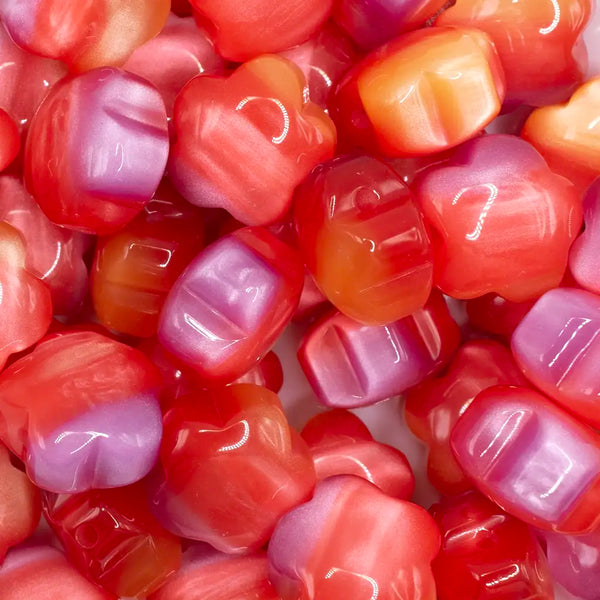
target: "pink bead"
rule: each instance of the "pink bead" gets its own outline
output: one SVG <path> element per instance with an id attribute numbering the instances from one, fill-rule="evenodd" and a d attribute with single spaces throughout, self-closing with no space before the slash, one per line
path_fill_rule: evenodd
<path id="1" fill-rule="evenodd" d="M 368 405 L 401 393 L 408 388 L 419 383 L 444 365 L 459 345 L 459 329 L 451 317 L 442 297 L 434 293 L 424 308 L 417 311 L 410 316 L 385 326 L 370 326 L 361 324 L 337 312 L 324 317 L 306 335 L 299 350 L 298 357 L 303 370 L 319 401 L 328 407 L 351 408 Z"/>
<path id="2" fill-rule="evenodd" d="M 337 476 L 318 483 L 312 500 L 290 511 L 279 522 L 269 544 L 268 552 L 271 578 L 282 600 L 347 600 L 351 598 L 390 600 L 435 600 L 435 585 L 430 563 L 438 552 L 440 541 L 439 532 L 432 518 L 419 506 L 387 496 L 373 485 L 360 478 L 352 476 Z"/>
<path id="3" fill-rule="evenodd" d="M 18 178 L 4 175 L 0 180 L 0 219 L 9 223 L 18 230 L 24 238 L 27 253 L 26 264 L 29 271 L 44 282 L 49 287 L 52 298 L 53 313 L 59 315 L 66 315 L 77 312 L 82 306 L 87 289 L 88 281 L 87 268 L 83 260 L 83 254 L 87 248 L 89 241 L 85 235 L 59 227 L 48 219 L 35 201 L 27 192 Z"/>
<path id="4" fill-rule="evenodd" d="M 16 157 L 20 148 L 20 134 L 17 125 L 8 113 L 4 110 L 0 108 L 0 172 L 10 165 Z"/>
<path id="5" fill-rule="evenodd" d="M 580 534 L 588 532 L 600 523 L 600 436 L 576 420 L 539 393 L 525 388 L 513 387 L 493 387 L 479 394 L 456 424 L 451 437 L 452 448 L 460 466 L 482 492 L 512 515 L 532 525 L 565 533 Z"/>
<path id="6" fill-rule="evenodd" d="M 160 183 L 167 160 L 169 146 L 165 106 L 160 94 L 151 84 L 136 76 L 117 69 L 106 68 L 91 71 L 79 76 L 64 79 L 52 89 L 32 120 L 25 151 L 25 175 L 27 187 L 48 217 L 56 224 L 86 232 L 105 234 L 115 231 L 132 219 L 150 199 Z"/>
<path id="7" fill-rule="evenodd" d="M 229 382 L 241 376 L 266 354 L 292 316 L 297 306 L 302 286 L 303 266 L 296 252 L 287 246 L 266 230 L 259 227 L 248 227 L 223 237 L 206 248 L 193 260 L 174 285 L 165 302 L 159 322 L 158 338 L 165 349 L 196 370 L 202 378 L 215 381 Z"/>
<path id="8" fill-rule="evenodd" d="M 175 97 L 188 81 L 199 74 L 222 74 L 226 63 L 217 53 L 207 33 L 198 27 L 192 17 L 181 18 L 171 14 L 161 32 L 155 37 L 136 49 L 124 65 L 124 69 L 149 81 L 157 88 L 163 97 L 169 118 L 172 117 Z"/>

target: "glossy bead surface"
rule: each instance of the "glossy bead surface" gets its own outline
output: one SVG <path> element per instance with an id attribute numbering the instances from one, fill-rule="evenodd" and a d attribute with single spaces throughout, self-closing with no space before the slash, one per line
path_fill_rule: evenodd
<path id="1" fill-rule="evenodd" d="M 207 76 L 195 78 L 185 86 L 176 100 L 174 122 L 175 139 L 169 163 L 169 177 L 187 200 L 201 206 L 224 208 L 239 221 L 248 225 L 265 225 L 282 218 L 290 207 L 294 188 L 319 163 L 333 156 L 336 138 L 335 128 L 327 115 L 318 106 L 304 99 L 305 81 L 300 69 L 284 58 L 276 56 L 263 56 L 242 65 L 228 78 Z"/>
<path id="2" fill-rule="evenodd" d="M 363 479 L 351 476 L 337 476 L 318 483 L 313 499 L 289 512 L 278 523 L 268 548 L 271 578 L 282 600 L 321 600 L 344 600 L 350 598 L 376 598 L 380 600 L 435 600 L 435 584 L 430 565 L 439 548 L 440 538 L 434 522 L 424 509 L 407 501 L 391 498 Z"/>
<path id="3" fill-rule="evenodd" d="M 165 106 L 159 93 L 151 84 L 136 76 L 116 69 L 105 68 L 64 79 L 54 86 L 36 113 L 29 130 L 25 152 L 25 175 L 27 187 L 48 217 L 57 224 L 89 233 L 105 234 L 117 230 L 133 218 L 151 198 L 161 180 L 168 156 L 169 146 Z"/>
<path id="4" fill-rule="evenodd" d="M 423 383 L 409 390 L 406 398 L 405 411 L 406 422 L 412 431 L 429 446 L 427 470 L 429 480 L 444 494 L 455 494 L 473 488 L 472 484 L 457 463 L 450 448 L 450 436 L 453 428 L 460 416 L 480 392 L 495 385 L 526 385 L 526 382 L 507 348 L 497 342 L 489 340 L 478 340 L 468 342 L 461 346 L 443 376 Z"/>
<path id="5" fill-rule="evenodd" d="M 573 185 L 567 180 L 553 173 L 532 146 L 515 136 L 501 135 L 487 135 L 469 142 L 462 146 L 448 163 L 424 172 L 413 188 L 427 220 L 433 229 L 434 265 L 434 283 L 445 293 L 458 299 L 468 299 L 494 292 L 511 301 L 520 302 L 535 298 L 560 283 L 566 268 L 569 248 L 579 231 L 582 218 L 580 200 Z"/>
<path id="6" fill-rule="evenodd" d="M 100 239 L 96 247 L 95 259 L 91 274 L 91 290 L 95 311 L 101 323 L 110 329 L 140 337 L 149 337 L 156 334 L 159 314 L 168 293 L 180 274 L 202 248 L 204 223 L 200 211 L 183 200 L 168 183 L 165 179 L 154 196 L 137 217 L 118 232 Z"/>
<path id="7" fill-rule="evenodd" d="M 470 492 L 458 496 L 445 498 L 439 503 L 431 507 L 430 511 L 440 529 L 442 537 L 441 551 L 431 565 L 437 582 L 438 600 L 514 600 L 518 599 L 539 600 L 553 600 L 554 596 L 551 578 L 546 558 L 533 532 L 522 522 L 510 515 L 476 492 Z"/>
<path id="8" fill-rule="evenodd" d="M 36 346 L 34 350 L 3 371 L 0 377 L 0 436 L 10 449 L 25 462 L 28 474 L 34 483 L 45 489 L 58 492 L 77 492 L 95 488 L 117 487 L 137 481 L 147 474 L 156 461 L 161 435 L 161 416 L 157 398 L 159 382 L 155 368 L 141 352 L 96 333 L 83 331 L 52 335 Z"/>
<path id="9" fill-rule="evenodd" d="M 199 74 L 221 74 L 225 67 L 224 61 L 217 53 L 207 33 L 198 27 L 192 17 L 180 18 L 172 14 L 159 34 L 135 50 L 122 68 L 151 82 L 160 92 L 165 103 L 168 117 L 172 117 L 176 96 L 188 81 Z"/>
<path id="10" fill-rule="evenodd" d="M 107 590 L 121 597 L 145 597 L 157 589 L 179 568 L 181 560 L 181 545 L 180 540 L 160 526 L 151 513 L 147 504 L 144 485 L 139 483 L 131 486 L 107 490 L 95 490 L 75 495 L 43 493 L 44 516 L 64 546 L 68 558 L 85 576 Z"/>
<path id="11" fill-rule="evenodd" d="M 455 4 L 442 13 L 436 21 L 436 26 L 472 27 L 486 32 L 494 42 L 506 75 L 506 103 L 510 106 L 521 104 L 538 106 L 566 100 L 578 85 L 584 81 L 587 65 L 587 55 L 581 35 L 591 13 L 591 0 L 527 0 L 516 2 L 512 0 L 458 0 Z"/>
<path id="12" fill-rule="evenodd" d="M 200 22 L 207 25 L 214 37 L 216 46 L 221 55 L 231 61 L 242 62 L 261 54 L 274 53 L 302 43 L 312 36 L 327 20 L 334 0 L 289 0 L 284 3 L 274 3 L 270 0 L 247 0 L 242 11 L 237 0 L 189 0 Z"/>
<path id="13" fill-rule="evenodd" d="M 46 285 L 26 269 L 26 250 L 23 238 L 16 228 L 3 221 L 0 222 L 0 371 L 11 354 L 24 350 L 41 339 L 49 327 L 52 317 L 52 305 L 50 293 Z"/>
<path id="14" fill-rule="evenodd" d="M 159 590 L 150 596 L 149 600 L 217 600 L 280 600 L 268 579 L 268 562 L 265 554 L 261 552 L 243 556 L 234 556 L 221 553 L 204 544 L 192 545 L 184 554 L 182 568 Z"/>
<path id="15" fill-rule="evenodd" d="M 12 176 L 1 176 L 0 181 L 0 220 L 4 220 L 18 230 L 22 236 L 26 247 L 26 264 L 28 271 L 43 281 L 49 288 L 52 300 L 52 312 L 57 315 L 67 315 L 78 312 L 82 305 L 87 292 L 88 280 L 87 267 L 83 259 L 83 255 L 90 241 L 85 235 L 59 227 L 49 220 L 32 197 L 27 192 L 19 179 Z"/>
<path id="16" fill-rule="evenodd" d="M 447 363 L 458 346 L 460 336 L 458 327 L 451 317 L 443 298 L 437 294 L 432 296 L 424 308 L 401 320 L 385 326 L 370 326 L 361 324 L 339 313 L 330 314 L 314 325 L 305 336 L 298 354 L 300 364 L 318 400 L 324 405 L 336 408 L 351 408 L 371 404 L 399 394 L 417 384 Z"/>
<path id="17" fill-rule="evenodd" d="M 121 65 L 135 48 L 158 33 L 166 21 L 170 8 L 170 0 L 154 0 L 151 4 L 143 0 L 53 0 L 21 0 L 17 2 L 5 0 L 0 3 L 0 16 L 14 40 L 25 49 L 33 53 L 62 60 L 74 71 L 82 71 L 109 65 Z"/>
<path id="18" fill-rule="evenodd" d="M 395 448 L 375 441 L 360 419 L 351 413 L 340 408 L 317 415 L 308 421 L 301 433 L 311 451 L 318 481 L 337 475 L 353 475 L 364 478 L 390 496 L 408 500 L 412 496 L 415 485 L 415 479 L 410 466 L 404 454 Z"/>
<path id="19" fill-rule="evenodd" d="M 515 359 L 528 379 L 563 407 L 594 427 L 600 428 L 599 396 L 600 392 L 600 372 L 597 367 L 600 356 L 600 297 L 586 291 L 569 288 L 553 289 L 540 298 L 521 322 L 513 335 L 511 345 Z"/>
<path id="20" fill-rule="evenodd" d="M 25 540 L 36 530 L 41 514 L 41 506 L 39 490 L 34 486 L 24 472 L 12 464 L 12 459 L 8 449 L 0 442 L 0 480 L 2 484 L 0 488 L 0 566 L 8 550 L 13 546 Z"/>
<path id="21" fill-rule="evenodd" d="M 568 103 L 540 108 L 534 111 L 526 121 L 521 133 L 522 137 L 530 142 L 544 157 L 553 170 L 574 182 L 582 192 L 600 173 L 600 130 L 597 119 L 600 108 L 600 77 L 596 77 L 577 89 Z"/>
<path id="22" fill-rule="evenodd" d="M 240 553 L 260 548 L 269 538 L 278 519 L 289 510 L 310 497 L 315 483 L 315 472 L 308 448 L 300 437 L 288 424 L 277 395 L 265 388 L 249 384 L 238 384 L 207 392 L 200 392 L 180 398 L 172 403 L 164 418 L 164 433 L 160 456 L 160 463 L 151 497 L 152 509 L 164 526 L 183 537 L 207 542 L 220 551 L 231 553 Z"/>
<path id="23" fill-rule="evenodd" d="M 338 0 L 334 5 L 333 18 L 352 38 L 358 45 L 367 50 L 372 49 L 403 33 L 420 27 L 446 4 L 446 0 Z"/>
<path id="24" fill-rule="evenodd" d="M 50 546 L 23 546 L 10 551 L 5 560 L 0 566 L 0 588 L 2 592 L 2 600 L 54 600 L 71 597 L 80 600 L 116 600 L 115 596 L 99 588 L 78 572 L 67 560 L 63 553 Z"/>
<path id="25" fill-rule="evenodd" d="M 158 337 L 165 349 L 193 368 L 206 380 L 229 382 L 242 375 L 266 354 L 294 313 L 302 289 L 303 266 L 296 252 L 264 229 L 257 227 L 241 229 L 221 238 L 202 251 L 189 265 L 172 288 L 163 307 L 159 324 Z"/>
<path id="26" fill-rule="evenodd" d="M 400 36 L 370 54 L 342 78 L 332 102 L 332 114 L 341 138 L 369 151 L 379 151 L 389 156 L 421 155 L 439 152 L 455 146 L 477 135 L 500 111 L 504 95 L 504 75 L 493 44 L 485 33 L 472 30 L 445 28 L 428 28 Z"/>
<path id="27" fill-rule="evenodd" d="M 383 325 L 399 320 L 422 308 L 430 295 L 433 277 L 433 255 L 430 241 L 423 218 L 410 190 L 388 165 L 368 156 L 350 156 L 335 159 L 316 168 L 296 190 L 294 198 L 294 218 L 298 235 L 298 242 L 306 264 L 320 289 L 335 307 L 349 317 L 366 324 Z"/>
<path id="28" fill-rule="evenodd" d="M 11 164 L 18 154 L 20 147 L 20 134 L 16 123 L 6 111 L 0 108 L 0 172 L 7 168 Z"/>
<path id="29" fill-rule="evenodd" d="M 521 387 L 494 387 L 480 393 L 457 422 L 451 436 L 451 446 L 459 464 L 480 491 L 512 515 L 532 525 L 565 533 L 580 534 L 588 532 L 598 525 L 600 518 L 600 436 L 564 411 L 538 392 Z"/>

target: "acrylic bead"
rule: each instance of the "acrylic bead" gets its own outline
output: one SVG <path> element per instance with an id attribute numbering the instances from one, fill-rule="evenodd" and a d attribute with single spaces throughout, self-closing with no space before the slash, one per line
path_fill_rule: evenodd
<path id="1" fill-rule="evenodd" d="M 50 546 L 35 545 L 16 548 L 9 552 L 4 562 L 0 566 L 0 590 L 2 590 L 2 600 L 57 600 L 61 598 L 77 598 L 77 600 L 117 600 L 115 596 L 99 588 L 78 572 L 67 560 L 63 553 Z"/>
<path id="2" fill-rule="evenodd" d="M 212 32 L 218 52 L 226 59 L 237 62 L 242 62 L 262 54 L 273 53 L 301 44 L 315 34 L 328 18 L 334 0 L 289 0 L 284 3 L 274 3 L 270 0 L 246 0 L 242 11 L 237 0 L 189 0 L 196 13 L 196 18 Z"/>
<path id="3" fill-rule="evenodd" d="M 277 522 L 285 512 L 309 498 L 315 483 L 315 472 L 308 448 L 300 437 L 288 424 L 277 395 L 265 388 L 249 384 L 238 384 L 210 391 L 198 392 L 180 398 L 172 403 L 164 418 L 164 434 L 160 454 L 160 467 L 156 475 L 151 498 L 153 510 L 163 525 L 175 533 L 184 537 L 210 543 L 215 549 L 229 553 L 242 553 L 260 548 L 269 538 Z"/>
<path id="4" fill-rule="evenodd" d="M 35 201 L 27 192 L 19 179 L 13 176 L 1 176 L 0 181 L 0 220 L 4 220 L 20 232 L 26 245 L 26 264 L 28 271 L 43 281 L 49 288 L 52 300 L 52 310 L 55 315 L 70 315 L 78 312 L 82 308 L 88 285 L 88 271 L 83 256 L 92 240 L 81 233 L 68 230 L 57 226 L 48 219 Z"/>
<path id="5" fill-rule="evenodd" d="M 558 288 L 550 291 L 540 298 L 521 322 L 513 335 L 511 346 L 516 360 L 525 375 L 538 388 L 580 419 L 600 429 L 600 415 L 598 400 L 600 393 L 600 372 L 597 367 L 600 354 L 600 297 L 586 291 L 569 288 Z"/>
<path id="6" fill-rule="evenodd" d="M 533 532 L 524 524 L 476 492 L 468 492 L 459 496 L 442 498 L 441 502 L 431 507 L 430 512 L 440 529 L 442 537 L 441 550 L 432 564 L 437 586 L 438 600 L 514 600 L 518 599 L 539 600 L 554 600 L 554 594 L 547 560 Z"/>
<path id="7" fill-rule="evenodd" d="M 571 180 L 582 191 L 600 175 L 600 130 L 597 119 L 600 108 L 600 77 L 596 77 L 579 87 L 566 104 L 549 106 L 537 109 L 527 119 L 521 133 L 522 137 L 531 143 L 544 157 L 552 169 L 557 173 Z"/>
<path id="8" fill-rule="evenodd" d="M 351 37 L 359 46 L 367 50 L 372 49 L 403 33 L 421 27 L 447 4 L 447 0 L 339 0 L 334 3 L 333 18 Z"/>
<path id="9" fill-rule="evenodd" d="M 494 387 L 480 393 L 457 422 L 451 436 L 451 446 L 460 466 L 481 492 L 509 513 L 531 525 L 564 533 L 581 534 L 589 532 L 600 523 L 600 436 L 592 430 L 575 419 L 538 392 L 521 387 Z"/>
<path id="10" fill-rule="evenodd" d="M 480 392 L 495 385 L 527 385 L 509 350 L 499 343 L 489 340 L 474 340 L 466 343 L 459 349 L 443 376 L 425 382 L 409 390 L 406 397 L 405 412 L 406 421 L 411 430 L 429 446 L 427 469 L 428 478 L 438 490 L 447 495 L 463 492 L 473 487 L 471 482 L 456 462 L 450 447 L 450 436 L 453 428 L 460 416 Z"/>
<path id="11" fill-rule="evenodd" d="M 54 86 L 39 108 L 30 126 L 25 152 L 25 178 L 27 187 L 48 217 L 57 224 L 89 233 L 107 234 L 119 229 L 134 217 L 151 198 L 161 180 L 169 151 L 167 120 L 164 103 L 157 89 L 141 78 L 117 69 L 105 68 L 91 71 L 79 76 L 64 79 Z"/>
<path id="12" fill-rule="evenodd" d="M 91 273 L 91 292 L 95 310 L 100 322 L 108 328 L 119 332 L 141 337 L 149 337 L 156 334 L 160 312 L 169 291 L 183 270 L 202 248 L 204 223 L 199 209 L 191 206 L 180 197 L 165 179 L 154 196 L 137 217 L 116 233 L 99 240 Z"/>
<path id="13" fill-rule="evenodd" d="M 319 163 L 333 156 L 336 138 L 335 128 L 327 115 L 317 106 L 304 98 L 305 81 L 300 69 L 284 58 L 276 56 L 263 56 L 244 64 L 227 78 L 207 76 L 195 78 L 185 86 L 176 101 L 173 123 L 175 138 L 169 163 L 169 176 L 176 187 L 188 201 L 201 206 L 224 208 L 239 221 L 248 225 L 266 225 L 281 219 L 290 207 L 294 188 Z"/>
<path id="14" fill-rule="evenodd" d="M 196 370 L 201 377 L 210 381 L 230 382 L 244 374 L 267 353 L 295 311 L 302 287 L 303 266 L 296 252 L 263 228 L 250 227 L 235 231 L 207 247 L 191 262 L 172 288 L 163 307 L 159 324 L 158 337 L 165 349 Z"/>
<path id="15" fill-rule="evenodd" d="M 76 495 L 43 493 L 44 516 L 64 546 L 68 558 L 85 576 L 106 590 L 120 597 L 144 598 L 157 589 L 179 568 L 181 561 L 181 541 L 160 526 L 151 513 L 147 505 L 144 485 L 139 483 L 129 486 L 107 490 L 94 490 Z"/>
<path id="16" fill-rule="evenodd" d="M 360 419 L 351 413 L 340 408 L 317 415 L 308 421 L 301 433 L 312 453 L 316 473 L 317 481 L 322 481 L 329 477 L 339 475 L 352 475 L 364 478 L 390 496 L 408 500 L 412 496 L 415 485 L 415 479 L 410 466 L 404 454 L 395 448 L 375 441 Z"/>
<path id="17" fill-rule="evenodd" d="M 39 491 L 31 482 L 23 471 L 13 464 L 13 460 L 7 448 L 0 442 L 0 480 L 2 484 L 0 488 L 0 566 L 8 550 L 13 546 L 25 540 L 36 530 L 41 514 L 41 504 Z"/>
<path id="18" fill-rule="evenodd" d="M 322 600 L 346 600 L 350 598 L 376 598 L 382 600 L 435 600 L 435 584 L 430 565 L 439 548 L 439 533 L 433 521 L 423 508 L 406 501 L 391 498 L 363 479 L 352 476 L 337 476 L 318 483 L 312 500 L 292 510 L 279 521 L 268 547 L 271 578 L 282 600 Z"/>
<path id="19" fill-rule="evenodd" d="M 176 96 L 185 85 L 193 76 L 223 74 L 226 64 L 217 53 L 207 33 L 198 27 L 192 17 L 180 18 L 174 15 L 170 15 L 165 25 L 159 34 L 136 49 L 123 66 L 124 69 L 149 81 L 159 90 L 165 103 L 167 114 L 171 119 Z"/>
<path id="20" fill-rule="evenodd" d="M 485 31 L 493 40 L 506 75 L 506 106 L 515 106 L 522 104 L 540 106 L 566 100 L 585 77 L 587 66 L 587 55 L 581 35 L 590 17 L 591 0 L 522 0 L 518 2 L 511 0 L 458 0 L 455 4 L 442 13 L 436 21 L 436 26 L 471 27 Z"/>
<path id="21" fill-rule="evenodd" d="M 0 16 L 13 39 L 23 48 L 35 54 L 62 60 L 74 71 L 83 71 L 108 65 L 117 66 L 123 64 L 134 49 L 158 33 L 166 21 L 170 8 L 170 0 L 155 0 L 151 3 L 140 0 L 31 0 L 3 0 L 0 4 Z"/>
<path id="22" fill-rule="evenodd" d="M 417 156 L 439 152 L 455 146 L 475 136 L 499 114 L 504 96 L 504 75 L 495 48 L 487 35 L 480 31 L 446 28 L 428 28 L 402 35 L 374 51 L 345 75 L 339 84 L 332 102 L 331 111 L 340 136 L 345 143 L 390 156 Z"/>
<path id="23" fill-rule="evenodd" d="M 46 285 L 26 269 L 26 250 L 23 238 L 19 231 L 4 221 L 0 221 L 0 372 L 10 355 L 22 351 L 39 341 L 48 329 L 52 318 L 52 305 L 50 293 Z"/>
<path id="24" fill-rule="evenodd" d="M 20 147 L 20 134 L 17 125 L 8 113 L 4 110 L 0 108 L 0 172 L 7 168 L 11 164 L 18 154 Z"/>
<path id="25" fill-rule="evenodd" d="M 505 135 L 487 135 L 464 144 L 448 163 L 424 172 L 413 187 L 426 219 L 434 231 L 432 235 L 434 254 L 434 282 L 444 293 L 463 300 L 495 292 L 510 301 L 519 302 L 534 299 L 560 283 L 566 268 L 569 249 L 579 231 L 582 218 L 580 200 L 573 185 L 567 180 L 553 173 L 533 147 L 517 137 Z"/>
<path id="26" fill-rule="evenodd" d="M 294 215 L 299 245 L 306 265 L 313 275 L 318 286 L 333 305 L 350 318 L 370 325 L 383 325 L 399 320 L 422 308 L 430 295 L 433 277 L 433 254 L 425 223 L 411 191 L 387 165 L 369 156 L 349 156 L 335 159 L 316 168 L 296 190 L 294 200 Z"/>
<path id="27" fill-rule="evenodd" d="M 190 547 L 184 554 L 182 568 L 159 590 L 149 597 L 149 600 L 217 600 L 279 600 L 268 578 L 268 562 L 264 551 L 242 556 L 229 555 L 219 552 L 204 544 L 198 544 Z"/>
<path id="28" fill-rule="evenodd" d="M 156 461 L 161 435 L 161 416 L 157 396 L 159 384 L 158 374 L 152 364 L 141 352 L 93 332 L 76 331 L 51 335 L 43 341 L 31 352 L 4 370 L 0 376 L 0 437 L 14 453 L 22 459 L 33 482 L 45 489 L 57 492 L 79 492 L 94 488 L 116 487 L 135 482 L 147 474 Z"/>
<path id="29" fill-rule="evenodd" d="M 318 400 L 324 405 L 335 408 L 352 408 L 368 405 L 394 396 L 419 383 L 447 363 L 458 346 L 460 337 L 458 327 L 450 315 L 442 297 L 436 294 L 432 296 L 424 308 L 401 320 L 385 326 L 375 326 L 363 325 L 337 312 L 328 315 L 314 325 L 306 334 L 298 353 L 300 364 Z"/>

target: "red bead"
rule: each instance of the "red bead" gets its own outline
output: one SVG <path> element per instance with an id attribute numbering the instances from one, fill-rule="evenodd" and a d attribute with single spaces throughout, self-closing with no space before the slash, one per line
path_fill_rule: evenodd
<path id="1" fill-rule="evenodd" d="M 375 441 L 361 421 L 351 413 L 341 409 L 337 409 L 316 415 L 306 425 L 301 434 L 311 450 L 318 482 L 335 475 L 353 475 L 364 478 L 390 496 L 408 500 L 414 492 L 415 480 L 410 465 L 402 452 L 390 446 Z"/>
<path id="2" fill-rule="evenodd" d="M 511 301 L 520 302 L 533 299 L 560 283 L 566 268 L 569 248 L 579 231 L 582 219 L 581 203 L 574 187 L 569 181 L 553 173 L 535 149 L 518 137 L 505 135 L 487 135 L 464 144 L 447 163 L 424 172 L 414 186 L 415 192 L 432 232 L 435 265 L 434 282 L 445 293 L 458 299 L 468 299 L 494 292 Z"/>
<path id="3" fill-rule="evenodd" d="M 139 598 L 144 597 L 157 589 L 179 568 L 181 560 L 181 541 L 159 525 L 147 506 L 144 484 L 139 484 L 110 490 L 96 490 L 74 495 L 43 493 L 44 516 L 64 546 L 69 559 L 88 578 L 108 591 L 120 596 Z"/>
<path id="4" fill-rule="evenodd" d="M 152 199 L 137 217 L 117 233 L 101 238 L 97 244 L 95 258 L 91 274 L 91 290 L 95 311 L 101 323 L 112 330 L 140 337 L 149 337 L 156 334 L 159 314 L 169 291 L 183 270 L 202 248 L 204 223 L 200 211 L 183 200 L 165 179 Z"/>
<path id="5" fill-rule="evenodd" d="M 459 418 L 478 394 L 489 387 L 497 385 L 527 385 L 509 350 L 497 342 L 485 340 L 466 342 L 459 350 L 443 376 L 423 383 L 409 390 L 406 398 L 405 415 L 407 423 L 411 430 L 429 446 L 427 472 L 429 480 L 444 494 L 455 494 L 472 488 L 472 484 L 457 463 L 450 448 L 450 435 L 454 426 Z"/>
<path id="6" fill-rule="evenodd" d="M 422 308 L 430 295 L 433 276 L 432 248 L 423 218 L 410 191 L 392 169 L 374 158 L 361 156 L 335 159 L 316 168 L 296 190 L 294 202 L 294 217 L 298 235 L 298 242 L 306 264 L 320 289 L 335 307 L 349 317 L 366 324 L 383 325 L 399 320 Z"/>
<path id="7" fill-rule="evenodd" d="M 554 600 L 554 595 L 552 582 L 546 558 L 535 536 L 527 526 L 476 492 L 469 492 L 460 496 L 444 498 L 440 503 L 433 506 L 430 511 L 441 531 L 442 541 L 440 552 L 432 564 L 437 586 L 438 600 L 514 600 L 518 599 L 539 600 Z"/>
<path id="8" fill-rule="evenodd" d="M 335 129 L 329 117 L 318 107 L 304 98 L 305 80 L 299 69 L 286 59 L 274 56 L 263 56 L 242 65 L 228 78 L 206 76 L 194 78 L 179 94 L 175 107 L 174 126 L 175 140 L 169 164 L 169 177 L 187 200 L 201 206 L 225 208 L 240 222 L 250 225 L 265 225 L 281 219 L 290 207 L 294 188 L 319 163 L 333 156 L 336 137 Z"/>
<path id="9" fill-rule="evenodd" d="M 182 397 L 173 403 L 164 418 L 164 433 L 160 455 L 160 467 L 151 500 L 155 513 L 167 528 L 184 537 L 207 542 L 219 550 L 230 553 L 238 553 L 259 548 L 268 540 L 279 518 L 286 512 L 309 497 L 315 484 L 315 472 L 309 451 L 302 439 L 288 424 L 277 395 L 265 388 L 249 384 L 238 384 L 210 392 L 206 391 Z"/>
<path id="10" fill-rule="evenodd" d="M 0 172 L 11 164 L 18 154 L 20 147 L 20 134 L 16 123 L 6 111 L 0 108 Z"/>

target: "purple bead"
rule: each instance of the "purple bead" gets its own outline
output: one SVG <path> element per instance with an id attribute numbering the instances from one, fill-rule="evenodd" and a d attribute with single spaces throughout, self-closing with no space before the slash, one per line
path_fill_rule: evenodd
<path id="1" fill-rule="evenodd" d="M 303 283 L 303 265 L 296 253 L 264 228 L 248 227 L 223 237 L 205 249 L 191 262 L 170 291 L 161 314 L 158 332 L 159 341 L 167 350 L 194 368 L 202 377 L 213 380 L 232 381 L 246 372 L 266 354 L 292 316 L 297 306 Z"/>
<path id="2" fill-rule="evenodd" d="M 480 393 L 458 421 L 451 435 L 451 447 L 459 464 L 476 486 L 486 495 L 509 513 L 532 525 L 565 533 L 586 533 L 594 528 L 600 520 L 600 436 L 582 424 L 537 392 L 526 388 L 497 386 Z"/>
<path id="3" fill-rule="evenodd" d="M 594 427 L 600 428 L 600 297 L 586 291 L 567 288 L 558 288 L 545 293 L 530 310 L 514 332 L 511 343 L 513 354 L 519 366 L 530 381 L 567 410 Z"/>
<path id="4" fill-rule="evenodd" d="M 161 181 L 168 157 L 169 145 L 166 109 L 160 94 L 151 84 L 135 75 L 113 68 L 102 68 L 62 80 L 53 87 L 32 120 L 25 151 L 25 175 L 28 188 L 50 220 L 60 225 L 90 233 L 106 234 L 119 229 L 136 215 L 150 199 Z"/>
<path id="5" fill-rule="evenodd" d="M 420 27 L 429 19 L 436 15 L 446 4 L 451 4 L 446 0 L 339 0 L 334 7 L 333 18 L 350 36 L 357 44 L 367 50 L 372 49 L 379 45 L 400 34 Z"/>

